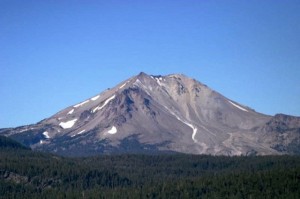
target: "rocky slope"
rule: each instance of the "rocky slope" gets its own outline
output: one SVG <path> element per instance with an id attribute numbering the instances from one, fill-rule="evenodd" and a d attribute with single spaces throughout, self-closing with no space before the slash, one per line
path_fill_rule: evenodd
<path id="1" fill-rule="evenodd" d="M 280 114 L 273 117 L 256 112 L 252 109 L 231 100 L 214 91 L 205 85 L 195 80 L 182 75 L 153 76 L 141 73 L 121 83 L 115 87 L 75 105 L 71 106 L 36 124 L 10 129 L 1 129 L 0 134 L 10 137 L 34 149 L 72 156 L 80 156 L 93 155 L 101 153 L 143 153 L 178 152 L 196 154 L 233 155 L 300 154 L 300 118 Z"/>

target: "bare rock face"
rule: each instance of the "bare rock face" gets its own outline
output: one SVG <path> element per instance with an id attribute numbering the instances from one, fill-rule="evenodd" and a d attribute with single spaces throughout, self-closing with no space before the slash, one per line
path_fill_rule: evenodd
<path id="1" fill-rule="evenodd" d="M 264 125 L 260 131 L 266 143 L 268 143 L 270 147 L 278 151 L 289 154 L 300 154 L 300 119 L 299 117 L 295 117 L 282 114 L 278 114 L 273 117 Z"/>
<path id="2" fill-rule="evenodd" d="M 154 76 L 141 73 L 140 74 L 122 82 L 115 87 L 75 105 L 71 106 L 36 124 L 10 129 L 1 129 L 0 134 L 8 136 L 34 149 L 71 156 L 85 156 L 106 153 L 171 153 L 175 152 L 197 154 L 228 155 L 258 155 L 281 154 L 300 154 L 300 118 L 279 114 L 273 117 L 256 112 L 248 107 L 233 101 L 212 90 L 205 85 L 195 80 L 179 74 L 163 76 Z"/>

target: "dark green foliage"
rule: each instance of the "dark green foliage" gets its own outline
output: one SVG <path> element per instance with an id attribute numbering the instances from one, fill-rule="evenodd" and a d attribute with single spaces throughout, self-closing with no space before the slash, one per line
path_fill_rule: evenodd
<path id="1" fill-rule="evenodd" d="M 1 136 L 0 134 L 0 149 L 6 148 L 21 149 L 26 149 L 30 150 L 30 148 L 28 148 L 17 142 L 11 139 L 4 136 Z"/>
<path id="2" fill-rule="evenodd" d="M 0 198 L 128 198 L 132 199 L 137 198 L 237 198 L 300 198 L 300 158 L 296 156 L 237 157 L 222 157 L 187 155 L 125 155 L 103 156 L 84 158 L 65 158 L 52 155 L 24 150 L 0 149 Z"/>

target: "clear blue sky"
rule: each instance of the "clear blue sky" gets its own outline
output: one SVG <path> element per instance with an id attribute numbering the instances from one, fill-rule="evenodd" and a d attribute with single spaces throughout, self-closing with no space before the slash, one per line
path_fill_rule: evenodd
<path id="1" fill-rule="evenodd" d="M 149 74 L 158 74 L 183 73 L 200 81 L 229 98 L 263 113 L 272 115 L 278 113 L 300 115 L 300 0 L 138 0 L 134 1 L 124 0 L 7 0 L 0 0 L 0 128 L 35 123 L 54 114 L 60 110 L 97 94 L 109 87 L 113 87 L 120 82 L 143 71 Z"/>

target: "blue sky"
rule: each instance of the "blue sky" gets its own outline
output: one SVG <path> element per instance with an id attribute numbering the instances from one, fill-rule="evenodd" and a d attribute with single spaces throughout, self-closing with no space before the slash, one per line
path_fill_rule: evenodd
<path id="1" fill-rule="evenodd" d="M 233 100 L 266 114 L 284 113 L 300 116 L 300 0 L 159 0 L 138 0 L 134 1 L 124 0 L 101 1 L 91 0 L 0 0 L 0 69 L 1 73 L 0 84 L 0 127 L 13 127 L 37 122 L 56 113 L 60 110 L 97 94 L 109 87 L 113 87 L 120 82 L 143 71 L 149 74 L 159 74 L 182 73 L 196 79 Z"/>

